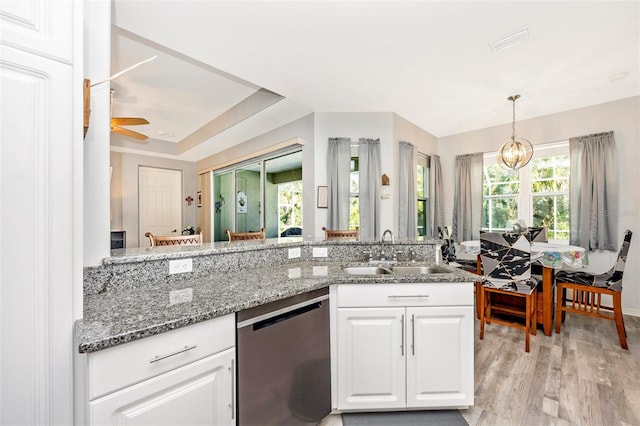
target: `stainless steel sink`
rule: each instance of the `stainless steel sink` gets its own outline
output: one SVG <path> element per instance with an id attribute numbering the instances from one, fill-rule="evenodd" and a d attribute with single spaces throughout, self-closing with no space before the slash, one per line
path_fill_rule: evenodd
<path id="1" fill-rule="evenodd" d="M 441 273 L 452 273 L 448 269 L 437 266 L 395 266 L 390 268 L 395 274 L 414 275 L 419 275 Z"/>
<path id="2" fill-rule="evenodd" d="M 346 273 L 352 275 L 379 275 L 390 274 L 393 272 L 389 269 L 384 267 L 376 266 L 355 266 L 353 267 L 344 267 L 343 270 Z"/>

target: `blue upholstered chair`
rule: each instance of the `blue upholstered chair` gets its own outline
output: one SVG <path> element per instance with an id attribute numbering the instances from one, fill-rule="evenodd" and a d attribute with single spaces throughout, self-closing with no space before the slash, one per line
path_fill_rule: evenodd
<path id="1" fill-rule="evenodd" d="M 504 233 L 486 232 L 480 234 L 481 250 L 481 260 L 483 272 L 483 282 L 479 287 L 480 291 L 480 339 L 484 339 L 484 330 L 485 324 L 495 323 L 520 329 L 525 332 L 525 349 L 528 353 L 530 349 L 530 334 L 536 335 L 536 308 L 538 280 L 531 276 L 530 242 L 527 233 Z M 524 299 L 524 309 L 519 309 L 518 303 L 498 303 L 499 298 L 504 299 L 517 298 Z M 510 319 L 503 316 L 524 318 L 524 324 Z M 504 315 L 499 317 L 494 317 L 493 313 Z"/>
<path id="2" fill-rule="evenodd" d="M 626 334 L 622 312 L 621 296 L 623 273 L 632 235 L 631 230 L 625 230 L 624 239 L 615 264 L 611 269 L 602 274 L 592 274 L 576 271 L 560 271 L 555 276 L 557 293 L 556 302 L 556 333 L 560 333 L 562 323 L 565 319 L 565 313 L 570 312 L 615 321 L 621 348 L 628 349 Z M 612 306 L 601 305 L 602 295 L 612 296 Z M 572 299 L 567 298 L 566 289 L 572 289 Z"/>

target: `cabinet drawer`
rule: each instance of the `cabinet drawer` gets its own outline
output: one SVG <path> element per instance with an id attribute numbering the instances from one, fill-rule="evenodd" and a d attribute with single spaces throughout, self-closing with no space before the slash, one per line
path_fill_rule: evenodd
<path id="1" fill-rule="evenodd" d="M 370 307 L 401 306 L 458 306 L 473 305 L 474 299 L 473 283 L 431 283 L 409 284 L 343 284 L 337 285 L 336 298 L 338 307 Z"/>
<path id="2" fill-rule="evenodd" d="M 235 316 L 231 314 L 132 342 L 111 348 L 88 354 L 89 384 L 89 399 L 92 400 L 103 395 L 158 375 L 229 348 L 235 346 Z"/>

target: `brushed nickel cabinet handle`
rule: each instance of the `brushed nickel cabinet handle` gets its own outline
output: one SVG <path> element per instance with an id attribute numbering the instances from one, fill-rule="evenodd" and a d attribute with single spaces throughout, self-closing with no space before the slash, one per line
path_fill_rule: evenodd
<path id="1" fill-rule="evenodd" d="M 389 300 L 390 299 L 401 298 L 426 298 L 431 297 L 427 294 L 419 294 L 415 295 L 388 295 Z"/>
<path id="2" fill-rule="evenodd" d="M 411 318 L 412 326 L 412 355 L 416 356 L 415 355 L 415 316 L 416 315 L 412 314 L 412 320 Z"/>
<path id="3" fill-rule="evenodd" d="M 231 361 L 231 366 L 229 367 L 231 379 L 231 401 L 230 405 L 231 411 L 231 419 L 234 420 L 235 418 L 235 361 L 233 358 Z"/>
<path id="4" fill-rule="evenodd" d="M 164 355 L 157 355 L 148 362 L 152 363 L 171 357 L 181 353 L 183 353 L 196 348 L 197 346 L 198 345 L 193 345 L 191 346 L 185 345 L 185 347 L 181 349 L 175 351 Z"/>
<path id="5" fill-rule="evenodd" d="M 402 333 L 401 338 L 401 356 L 404 356 L 404 348 L 405 340 L 404 342 L 405 336 L 404 315 L 404 313 L 401 318 L 401 329 Z"/>

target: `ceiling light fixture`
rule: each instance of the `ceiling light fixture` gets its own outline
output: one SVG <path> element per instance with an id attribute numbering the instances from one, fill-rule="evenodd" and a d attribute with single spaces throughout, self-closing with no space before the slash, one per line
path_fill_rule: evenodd
<path id="1" fill-rule="evenodd" d="M 517 170 L 529 163 L 533 155 L 533 146 L 528 140 L 520 138 L 516 138 L 515 131 L 515 101 L 520 98 L 520 95 L 513 95 L 507 98 L 513 102 L 513 113 L 512 134 L 511 139 L 502 145 L 498 153 L 498 162 L 513 170 Z"/>

